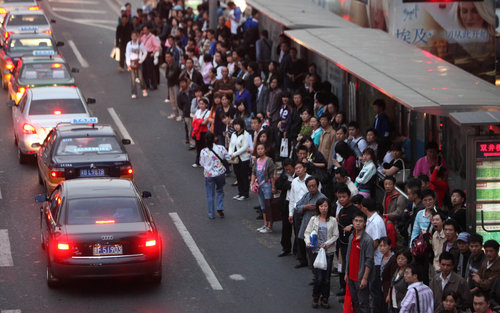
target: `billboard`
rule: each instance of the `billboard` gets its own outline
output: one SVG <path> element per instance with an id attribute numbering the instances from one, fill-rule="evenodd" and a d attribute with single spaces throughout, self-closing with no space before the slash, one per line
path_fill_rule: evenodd
<path id="1" fill-rule="evenodd" d="M 465 70 L 494 84 L 495 80 L 495 29 L 496 21 L 494 0 L 473 1 L 421 2 L 405 2 L 398 0 L 310 0 L 314 3 L 339 15 L 345 19 L 364 27 L 376 28 L 386 31 L 396 38 L 430 52 L 439 57 Z"/>

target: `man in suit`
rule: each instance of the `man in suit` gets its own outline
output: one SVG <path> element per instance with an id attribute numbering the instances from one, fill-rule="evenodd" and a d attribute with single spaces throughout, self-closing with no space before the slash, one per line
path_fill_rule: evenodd
<path id="1" fill-rule="evenodd" d="M 271 60 L 272 45 L 272 41 L 268 39 L 268 30 L 264 30 L 260 32 L 260 39 L 256 41 L 256 61 L 259 63 L 260 69 L 267 73 L 268 70 L 267 67 Z"/>
<path id="2" fill-rule="evenodd" d="M 255 108 L 256 106 L 257 113 L 261 113 L 266 114 L 266 108 L 268 103 L 269 97 L 269 89 L 268 87 L 263 85 L 261 76 L 255 76 L 254 79 L 254 84 L 256 93 L 255 96 L 256 101 L 254 102 L 256 103 Z"/>
<path id="3" fill-rule="evenodd" d="M 185 62 L 185 68 L 182 74 L 180 75 L 187 75 L 193 83 L 195 83 L 198 87 L 203 88 L 204 86 L 203 78 L 201 73 L 194 68 L 194 63 L 192 59 L 191 58 L 187 58 Z"/>

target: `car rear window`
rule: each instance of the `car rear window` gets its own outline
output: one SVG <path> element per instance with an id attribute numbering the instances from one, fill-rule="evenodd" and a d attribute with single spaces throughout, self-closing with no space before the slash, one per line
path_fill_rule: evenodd
<path id="1" fill-rule="evenodd" d="M 40 14 L 11 14 L 7 23 L 8 26 L 21 26 L 42 25 L 49 25 L 48 21 L 44 15 Z"/>
<path id="2" fill-rule="evenodd" d="M 71 76 L 65 64 L 55 62 L 53 63 L 25 64 L 22 69 L 19 77 L 23 80 L 67 80 L 71 78 Z"/>
<path id="3" fill-rule="evenodd" d="M 85 107 L 80 99 L 48 99 L 44 100 L 32 100 L 30 104 L 29 115 L 51 115 L 74 114 L 82 114 L 86 113 Z"/>
<path id="4" fill-rule="evenodd" d="M 21 51 L 42 50 L 54 50 L 53 44 L 51 39 L 47 38 L 13 38 L 9 43 L 9 47 L 10 51 Z"/>
<path id="5" fill-rule="evenodd" d="M 107 154 L 118 153 L 124 153 L 116 138 L 111 136 L 101 137 L 82 137 L 62 138 L 59 143 L 56 151 L 56 155 L 81 155 L 87 153 Z"/>
<path id="6" fill-rule="evenodd" d="M 66 219 L 66 224 L 71 225 L 96 224 L 105 224 L 128 223 L 140 222 L 144 221 L 137 199 L 133 198 L 99 198 L 77 199 L 69 200 L 67 208 Z"/>

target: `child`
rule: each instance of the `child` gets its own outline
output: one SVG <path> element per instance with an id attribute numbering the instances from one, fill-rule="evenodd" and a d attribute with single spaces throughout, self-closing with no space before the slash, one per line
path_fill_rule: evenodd
<path id="1" fill-rule="evenodd" d="M 251 183 L 250 185 L 253 192 L 258 194 L 261 211 L 263 212 L 264 224 L 258 231 L 262 233 L 268 233 L 272 232 L 273 219 L 272 214 L 271 201 L 273 193 L 275 193 L 275 165 L 271 158 L 266 155 L 266 149 L 264 144 L 257 144 L 256 149 L 258 158 L 254 164 L 252 171 Z"/>

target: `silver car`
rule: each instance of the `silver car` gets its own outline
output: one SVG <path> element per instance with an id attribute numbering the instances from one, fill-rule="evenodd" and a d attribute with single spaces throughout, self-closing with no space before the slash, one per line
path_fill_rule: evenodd
<path id="1" fill-rule="evenodd" d="M 28 10 L 16 10 L 14 11 L 10 11 L 5 18 L 0 29 L 0 33 L 2 41 L 3 42 L 7 40 L 11 34 L 18 33 L 46 33 L 51 35 L 53 34 L 52 29 L 50 24 L 53 20 L 49 21 L 43 11 L 37 10 L 32 11 Z"/>
<path id="2" fill-rule="evenodd" d="M 85 99 L 77 87 L 69 86 L 62 86 L 58 87 L 48 87 L 28 88 L 17 106 L 14 101 L 8 101 L 8 105 L 12 107 L 12 113 L 15 141 L 18 148 L 18 158 L 20 163 L 26 163 L 30 157 L 34 157 L 39 147 L 38 143 L 42 143 L 51 129 L 59 123 L 70 123 L 74 121 L 89 118 L 91 115 L 87 106 L 88 103 L 95 103 L 95 99 Z"/>
<path id="3" fill-rule="evenodd" d="M 36 0 L 0 0 L 0 23 L 2 23 L 4 19 L 4 18 L 9 11 L 20 10 L 38 10 L 39 8 L 38 3 L 37 5 Z"/>

